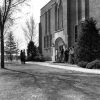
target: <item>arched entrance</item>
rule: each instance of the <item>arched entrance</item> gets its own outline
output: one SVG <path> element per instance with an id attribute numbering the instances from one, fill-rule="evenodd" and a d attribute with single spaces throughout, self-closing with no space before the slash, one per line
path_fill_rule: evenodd
<path id="1" fill-rule="evenodd" d="M 65 48 L 65 44 L 62 38 L 60 37 L 56 39 L 55 42 L 55 61 L 60 62 L 62 62 L 64 59 L 64 54 L 63 56 Z"/>

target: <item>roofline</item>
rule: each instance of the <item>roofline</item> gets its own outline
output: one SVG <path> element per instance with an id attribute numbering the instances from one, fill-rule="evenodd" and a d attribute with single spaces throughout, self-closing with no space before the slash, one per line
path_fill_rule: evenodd
<path id="1" fill-rule="evenodd" d="M 49 2 L 44 5 L 41 9 L 41 10 L 47 6 L 52 0 L 49 1 Z"/>

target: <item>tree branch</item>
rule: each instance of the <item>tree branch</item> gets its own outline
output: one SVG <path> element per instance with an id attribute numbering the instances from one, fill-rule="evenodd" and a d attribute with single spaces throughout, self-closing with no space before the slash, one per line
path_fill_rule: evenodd
<path id="1" fill-rule="evenodd" d="M 27 0 L 18 0 L 18 1 L 12 4 L 10 8 L 12 8 L 18 6 L 18 5 L 23 3 Z"/>
<path id="2" fill-rule="evenodd" d="M 8 14 L 10 10 L 11 4 L 11 0 L 9 0 L 8 7 L 7 6 L 7 11 L 5 11 L 5 13 L 3 17 L 3 23 L 5 23 L 7 19 Z"/>

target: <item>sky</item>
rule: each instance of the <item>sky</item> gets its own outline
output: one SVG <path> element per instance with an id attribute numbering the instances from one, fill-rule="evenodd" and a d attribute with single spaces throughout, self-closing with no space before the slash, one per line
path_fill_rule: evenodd
<path id="1" fill-rule="evenodd" d="M 23 8 L 22 6 L 20 13 L 18 10 L 15 15 L 17 16 L 15 17 L 19 19 L 16 19 L 15 24 L 12 29 L 13 29 L 13 32 L 15 36 L 17 41 L 19 41 L 19 48 L 21 49 L 25 49 L 26 48 L 26 44 L 27 44 L 25 40 L 25 38 L 23 32 L 22 27 L 25 27 L 25 22 L 28 18 L 29 19 L 30 16 L 33 16 L 37 27 L 36 30 L 37 36 L 38 38 L 38 24 L 40 21 L 40 9 L 50 1 L 51 0 L 29 0 L 28 4 L 31 6 L 24 5 Z"/>

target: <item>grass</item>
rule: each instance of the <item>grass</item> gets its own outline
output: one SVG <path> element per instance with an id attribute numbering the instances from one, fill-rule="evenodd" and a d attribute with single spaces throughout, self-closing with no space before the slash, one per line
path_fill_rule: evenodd
<path id="1" fill-rule="evenodd" d="M 26 64 L 24 65 L 12 63 L 13 64 L 7 64 L 5 69 L 0 70 L 0 100 L 99 100 L 100 96 L 100 77 L 97 75 L 88 75 L 72 72 L 68 72 L 64 70 L 52 68 L 47 67 L 43 66 L 34 65 Z"/>

